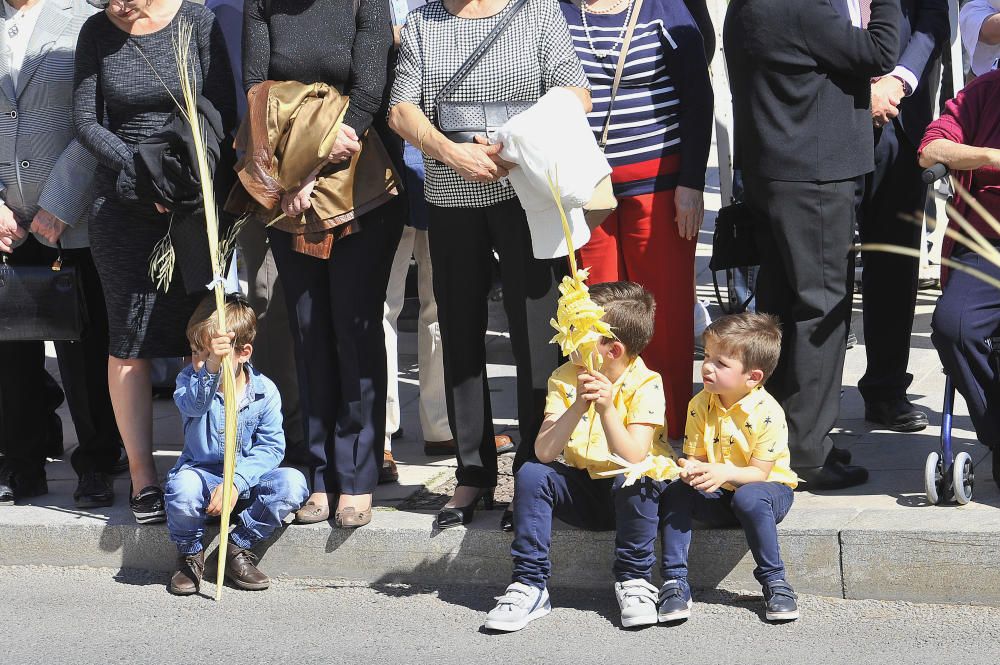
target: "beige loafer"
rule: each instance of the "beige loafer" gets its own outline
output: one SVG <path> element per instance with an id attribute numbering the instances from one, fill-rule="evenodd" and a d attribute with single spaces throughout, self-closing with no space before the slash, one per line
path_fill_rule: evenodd
<path id="1" fill-rule="evenodd" d="M 335 513 L 335 523 L 338 528 L 348 528 L 352 529 L 364 526 L 370 523 L 372 516 L 372 507 L 359 511 L 352 507 L 346 507 Z"/>
<path id="2" fill-rule="evenodd" d="M 302 506 L 295 514 L 295 518 L 294 522 L 297 524 L 313 524 L 328 520 L 330 516 L 330 510 L 329 505 L 322 505 L 309 501 Z"/>

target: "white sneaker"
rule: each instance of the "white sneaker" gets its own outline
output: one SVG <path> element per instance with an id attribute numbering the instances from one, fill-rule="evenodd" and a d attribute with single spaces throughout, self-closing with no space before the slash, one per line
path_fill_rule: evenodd
<path id="1" fill-rule="evenodd" d="M 657 604 L 658 592 L 657 588 L 644 579 L 635 579 L 615 584 L 615 592 L 621 611 L 621 618 L 622 626 L 626 628 L 638 626 L 656 624 L 658 620 L 657 613 Z"/>
<path id="2" fill-rule="evenodd" d="M 520 630 L 532 621 L 550 613 L 551 607 L 547 590 L 515 582 L 508 586 L 504 595 L 496 598 L 498 602 L 495 608 L 488 613 L 484 626 L 486 629 L 509 632 Z"/>

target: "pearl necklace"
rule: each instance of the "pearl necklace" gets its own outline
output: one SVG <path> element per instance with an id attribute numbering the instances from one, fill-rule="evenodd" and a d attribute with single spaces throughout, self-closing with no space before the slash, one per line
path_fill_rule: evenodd
<path id="1" fill-rule="evenodd" d="M 587 40 L 592 51 L 598 59 L 603 61 L 615 51 L 622 42 L 634 8 L 634 2 L 631 0 L 623 0 L 609 9 L 599 12 L 591 12 L 601 14 L 610 13 L 624 2 L 629 3 L 624 22 L 619 32 L 617 42 L 612 44 L 611 48 L 604 50 L 597 49 L 591 36 L 586 16 L 588 12 L 586 8 L 586 0 L 581 1 L 581 20 Z"/>

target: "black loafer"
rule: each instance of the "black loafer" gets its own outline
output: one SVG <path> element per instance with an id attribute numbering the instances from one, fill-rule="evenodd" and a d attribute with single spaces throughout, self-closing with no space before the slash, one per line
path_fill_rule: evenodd
<path id="1" fill-rule="evenodd" d="M 503 513 L 500 522 L 500 528 L 502 532 L 508 533 L 513 532 L 513 513 L 512 509 L 508 507 Z"/>
<path id="2" fill-rule="evenodd" d="M 112 506 L 114 502 L 114 493 L 111 479 L 108 474 L 100 472 L 85 472 L 81 477 L 74 493 L 74 502 L 76 507 L 80 509 L 86 509 Z"/>
<path id="3" fill-rule="evenodd" d="M 824 466 L 810 469 L 799 470 L 795 471 L 802 481 L 796 489 L 809 491 L 820 490 L 833 490 L 851 487 L 867 482 L 869 475 L 867 469 L 853 465 L 847 465 L 829 459 Z"/>
<path id="4" fill-rule="evenodd" d="M 0 505 L 13 505 L 16 501 L 46 494 L 48 490 L 46 477 L 44 471 L 33 473 L 17 471 L 9 467 L 5 467 L 0 470 Z"/>
<path id="5" fill-rule="evenodd" d="M 852 459 L 852 455 L 851 451 L 845 448 L 832 447 L 830 452 L 826 460 L 838 462 L 843 465 L 849 465 Z"/>
<path id="6" fill-rule="evenodd" d="M 901 432 L 915 432 L 925 429 L 929 423 L 926 413 L 922 412 L 906 398 L 866 402 L 865 413 L 865 420 L 882 426 L 892 431 Z"/>

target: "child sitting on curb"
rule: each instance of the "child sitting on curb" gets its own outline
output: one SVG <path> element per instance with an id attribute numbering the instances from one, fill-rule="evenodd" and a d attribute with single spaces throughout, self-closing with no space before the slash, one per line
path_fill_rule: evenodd
<path id="1" fill-rule="evenodd" d="M 168 532 L 179 552 L 179 568 L 170 581 L 169 592 L 187 596 L 199 591 L 205 564 L 202 539 L 207 516 L 218 516 L 222 513 L 224 436 L 224 403 L 220 379 L 223 359 L 232 352 L 238 400 L 236 468 L 234 478 L 233 507 L 239 498 L 248 504 L 238 516 L 238 524 L 229 534 L 225 576 L 240 589 L 261 590 L 269 587 L 269 579 L 256 566 L 257 558 L 250 550 L 254 544 L 270 536 L 288 514 L 299 508 L 308 494 L 304 476 L 295 469 L 279 468 L 285 450 L 280 397 L 275 385 L 249 364 L 256 330 L 256 315 L 247 302 L 238 296 L 229 296 L 226 308 L 227 335 L 218 333 L 214 296 L 208 296 L 195 311 L 186 329 L 194 361 L 177 376 L 174 399 L 183 419 L 185 442 L 179 460 L 168 474 L 165 496 Z M 225 537 L 229 525 L 222 525 L 220 537 Z"/>
<path id="2" fill-rule="evenodd" d="M 672 483 L 663 494 L 661 514 L 663 558 L 659 616 L 662 622 L 689 618 L 692 601 L 687 578 L 692 519 L 715 526 L 742 526 L 756 565 L 754 575 L 763 588 L 766 616 L 768 621 L 789 621 L 799 618 L 795 593 L 786 580 L 786 572 L 780 553 L 776 526 L 789 511 L 798 479 L 790 467 L 787 426 L 781 406 L 762 386 L 778 364 L 782 335 L 777 320 L 770 315 L 745 313 L 715 320 L 705 331 L 705 356 L 702 371 L 704 389 L 690 401 L 685 437 L 681 481 Z"/>
<path id="3" fill-rule="evenodd" d="M 651 455 L 660 461 L 645 472 L 655 476 L 668 469 L 676 474 L 671 448 L 661 438 L 664 423 L 665 401 L 661 377 L 647 368 L 639 356 L 652 336 L 655 304 L 652 295 L 636 283 L 616 282 L 593 285 L 589 296 L 606 311 L 602 320 L 611 326 L 616 339 L 604 338 L 597 348 L 602 359 L 601 370 L 590 373 L 581 363 L 565 362 L 549 379 L 544 421 L 534 446 L 537 461 L 525 462 L 515 477 L 512 581 L 494 609 L 486 616 L 485 629 L 514 632 L 551 611 L 546 585 L 551 569 L 549 554 L 553 517 L 579 527 L 598 530 L 614 528 L 616 505 L 630 507 L 629 513 L 644 512 L 634 505 L 648 503 L 644 482 L 616 483 L 600 474 L 620 470 L 621 465 L 611 459 L 614 454 L 630 463 L 641 463 Z M 618 594 L 621 598 L 623 582 L 646 577 L 654 561 L 636 561 L 633 552 L 653 543 L 656 533 L 655 521 L 651 530 L 620 523 L 617 534 L 615 571 Z M 566 464 L 555 461 L 561 453 Z M 619 489 L 613 498 L 613 485 Z M 652 502 L 653 515 L 658 507 Z"/>

